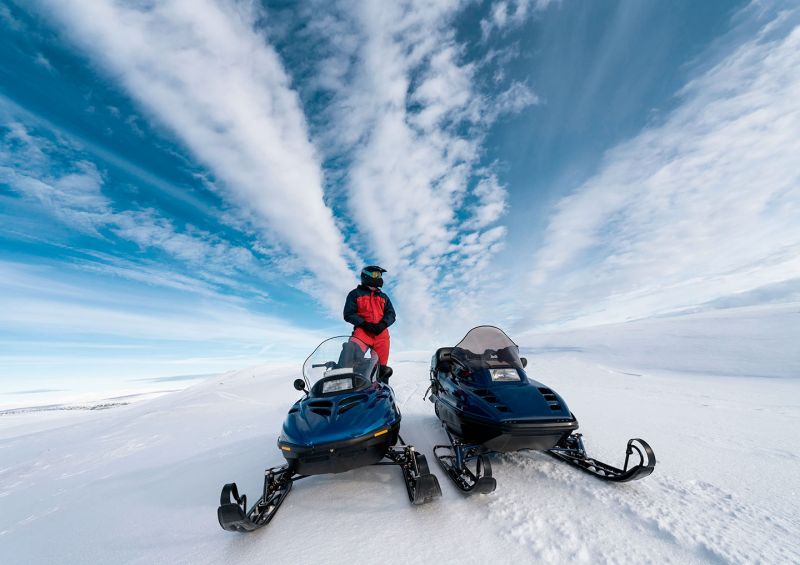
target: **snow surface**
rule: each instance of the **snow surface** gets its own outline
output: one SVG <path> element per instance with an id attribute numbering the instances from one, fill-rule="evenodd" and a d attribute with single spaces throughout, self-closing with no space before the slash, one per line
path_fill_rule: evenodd
<path id="1" fill-rule="evenodd" d="M 729 311 L 711 318 L 724 321 L 724 331 L 700 315 L 647 321 L 558 335 L 526 338 L 530 374 L 562 393 L 579 420 L 591 455 L 621 465 L 627 438 L 642 437 L 653 445 L 658 461 L 654 474 L 639 482 L 619 485 L 604 483 L 539 453 L 497 457 L 493 463 L 499 488 L 491 495 L 463 497 L 430 461 L 444 491 L 441 500 L 418 508 L 409 505 L 398 468 L 370 467 L 341 474 L 307 478 L 298 482 L 270 526 L 245 536 L 219 529 L 215 513 L 222 484 L 233 480 L 255 501 L 265 467 L 283 463 L 275 442 L 287 409 L 299 394 L 291 386 L 297 370 L 269 365 L 229 373 L 175 393 L 129 406 L 70 414 L 57 426 L 39 425 L 41 414 L 14 415 L 13 425 L 0 416 L 0 561 L 4 563 L 375 563 L 454 562 L 465 563 L 584 562 L 589 563 L 800 562 L 798 494 L 800 490 L 800 380 L 786 368 L 797 366 L 797 350 L 783 351 L 767 343 L 771 334 L 779 345 L 788 331 L 799 337 L 800 325 L 791 316 L 800 308 L 763 311 L 773 321 L 754 323 L 754 311 Z M 427 386 L 427 359 L 411 354 L 395 354 L 392 383 L 403 414 L 402 436 L 426 454 L 445 438 L 429 402 L 421 400 Z M 681 347 L 700 338 L 709 352 L 740 352 L 756 369 L 734 372 L 740 361 Z M 758 335 L 762 342 L 755 351 L 747 341 Z M 637 336 L 626 357 L 626 336 Z"/>

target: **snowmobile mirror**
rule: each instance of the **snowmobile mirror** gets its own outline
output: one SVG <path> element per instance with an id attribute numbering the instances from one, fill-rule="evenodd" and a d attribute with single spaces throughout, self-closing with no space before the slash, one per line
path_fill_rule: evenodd
<path id="1" fill-rule="evenodd" d="M 525 368 L 527 365 L 527 360 L 525 357 L 521 357 L 520 360 L 523 368 Z"/>
<path id="2" fill-rule="evenodd" d="M 302 379 L 296 379 L 294 382 L 294 388 L 298 390 L 299 391 L 305 391 L 306 387 L 305 385 L 305 381 Z"/>

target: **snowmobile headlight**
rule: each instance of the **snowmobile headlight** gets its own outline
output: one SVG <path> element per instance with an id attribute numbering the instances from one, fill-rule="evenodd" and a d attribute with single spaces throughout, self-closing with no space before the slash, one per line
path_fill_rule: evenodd
<path id="1" fill-rule="evenodd" d="M 498 369 L 490 369 L 492 381 L 520 381 L 521 379 L 518 372 L 515 368 L 500 368 Z"/>
<path id="2" fill-rule="evenodd" d="M 324 394 L 337 392 L 354 388 L 353 387 L 353 381 L 352 377 L 346 377 L 348 378 L 343 378 L 331 380 L 323 382 L 322 387 L 322 393 Z"/>

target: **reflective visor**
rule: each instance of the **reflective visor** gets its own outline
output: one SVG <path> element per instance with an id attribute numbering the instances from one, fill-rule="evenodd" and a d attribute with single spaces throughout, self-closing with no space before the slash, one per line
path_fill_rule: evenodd
<path id="1" fill-rule="evenodd" d="M 376 279 L 381 277 L 381 272 L 379 271 L 371 271 L 363 270 L 361 275 L 364 275 L 373 279 Z"/>

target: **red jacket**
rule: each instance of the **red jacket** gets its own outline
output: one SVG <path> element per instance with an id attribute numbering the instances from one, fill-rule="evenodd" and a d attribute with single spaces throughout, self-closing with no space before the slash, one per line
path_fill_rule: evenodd
<path id="1" fill-rule="evenodd" d="M 364 285 L 360 285 L 348 294 L 343 311 L 344 320 L 356 327 L 358 327 L 365 322 L 375 324 L 383 321 L 387 328 L 395 322 L 395 311 L 389 297 L 379 289 L 374 291 Z"/>

